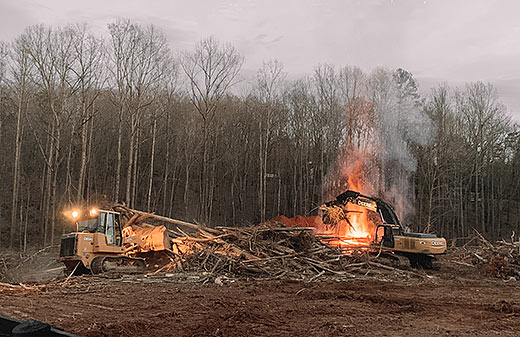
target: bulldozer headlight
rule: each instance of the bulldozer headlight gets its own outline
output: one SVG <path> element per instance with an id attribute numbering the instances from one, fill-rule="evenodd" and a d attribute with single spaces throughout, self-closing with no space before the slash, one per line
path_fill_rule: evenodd
<path id="1" fill-rule="evenodd" d="M 79 212 L 77 210 L 73 210 L 71 213 L 73 219 L 77 219 L 79 216 Z"/>
<path id="2" fill-rule="evenodd" d="M 90 208 L 89 214 L 92 218 L 93 217 L 97 215 L 98 211 L 96 208 L 92 208 L 91 210 Z"/>
<path id="3" fill-rule="evenodd" d="M 433 241 L 432 240 L 431 245 L 436 246 L 440 246 L 444 245 L 444 242 L 442 241 Z"/>

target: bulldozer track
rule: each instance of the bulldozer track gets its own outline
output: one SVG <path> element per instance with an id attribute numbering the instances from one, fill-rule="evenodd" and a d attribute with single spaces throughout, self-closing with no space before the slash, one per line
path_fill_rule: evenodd
<path id="1" fill-rule="evenodd" d="M 90 268 L 93 274 L 97 274 L 113 272 L 128 274 L 139 273 L 143 273 L 146 267 L 144 259 L 139 258 L 135 258 L 124 256 L 98 256 L 92 260 Z"/>

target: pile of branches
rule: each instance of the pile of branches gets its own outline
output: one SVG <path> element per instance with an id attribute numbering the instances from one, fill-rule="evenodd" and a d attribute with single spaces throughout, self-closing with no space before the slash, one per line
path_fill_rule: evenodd
<path id="1" fill-rule="evenodd" d="M 190 271 L 213 275 L 240 276 L 275 279 L 283 278 L 287 279 L 314 280 L 320 278 L 348 278 L 371 277 L 395 279 L 409 278 L 425 278 L 423 274 L 406 269 L 399 269 L 387 264 L 386 260 L 364 249 L 352 250 L 346 255 L 341 249 L 324 244 L 307 228 L 295 228 L 285 227 L 278 224 L 265 225 L 236 228 L 228 227 L 218 227 L 214 229 L 201 229 L 189 234 L 178 228 L 169 232 L 177 236 L 172 239 L 172 250 L 164 252 L 170 261 L 157 269 L 154 273 L 177 271 Z"/>
<path id="2" fill-rule="evenodd" d="M 38 256 L 53 247 L 52 246 L 48 246 L 30 255 L 21 252 L 5 251 L 0 252 L 0 281 L 12 281 L 13 273 L 16 274 L 16 270 L 26 263 L 33 259 L 34 257 Z"/>
<path id="3" fill-rule="evenodd" d="M 9 279 L 9 273 L 10 269 L 17 265 L 19 260 L 23 258 L 20 254 L 16 254 L 11 252 L 1 252 L 0 255 L 0 282 Z"/>
<path id="4" fill-rule="evenodd" d="M 516 241 L 514 239 L 515 235 L 514 231 L 511 237 L 511 241 L 500 240 L 493 244 L 488 241 L 479 233 L 475 230 L 476 234 L 475 239 L 478 244 L 473 250 L 471 255 L 473 264 L 479 266 L 483 272 L 487 275 L 499 278 L 507 279 L 514 278 L 520 281 L 520 240 Z"/>
<path id="5" fill-rule="evenodd" d="M 288 279 L 313 280 L 321 277 L 338 278 L 373 277 L 394 279 L 411 278 L 423 278 L 428 276 L 408 269 L 408 263 L 404 270 L 395 268 L 392 261 L 387 261 L 365 248 L 353 249 L 347 254 L 339 248 L 327 245 L 315 237 L 311 227 L 289 227 L 277 222 L 245 227 L 223 227 L 209 228 L 204 226 L 134 210 L 121 206 L 117 206 L 117 211 L 121 212 L 132 226 L 150 226 L 150 223 L 159 223 L 168 228 L 165 232 L 170 238 L 171 246 L 161 251 L 151 251 L 137 256 L 144 257 L 152 274 L 160 274 L 170 272 L 194 272 L 214 276 L 267 278 L 274 279 L 283 278 Z"/>
<path id="6" fill-rule="evenodd" d="M 170 256 L 173 260 L 163 269 L 205 272 L 215 274 L 252 275 L 273 278 L 289 277 L 294 278 L 310 278 L 327 274 L 344 276 L 349 266 L 356 258 L 342 254 L 338 249 L 323 245 L 308 229 L 281 227 L 274 225 L 244 227 L 243 228 L 219 227 L 211 232 L 201 229 L 191 234 L 181 231 L 180 235 L 172 240 L 172 251 Z"/>

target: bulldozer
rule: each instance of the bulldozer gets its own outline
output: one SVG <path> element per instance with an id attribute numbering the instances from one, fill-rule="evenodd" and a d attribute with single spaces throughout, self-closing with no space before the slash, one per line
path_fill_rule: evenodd
<path id="1" fill-rule="evenodd" d="M 348 210 L 348 204 L 356 205 L 368 210 L 378 217 L 375 227 L 373 235 L 371 235 L 372 241 L 368 244 L 375 250 L 384 251 L 393 255 L 398 255 L 407 257 L 412 267 L 428 269 L 435 268 L 433 264 L 435 257 L 446 252 L 446 240 L 434 234 L 426 233 L 414 233 L 405 231 L 392 207 L 384 201 L 375 197 L 364 195 L 359 192 L 351 190 L 347 190 L 331 201 L 327 202 L 321 207 L 323 222 L 329 221 L 329 213 L 340 207 L 342 213 L 346 214 L 345 219 L 348 223 L 348 213 L 353 211 Z"/>
<path id="2" fill-rule="evenodd" d="M 73 210 L 69 212 L 69 217 L 73 219 L 76 227 L 75 231 L 71 233 L 62 235 L 61 239 L 60 250 L 58 261 L 63 262 L 68 270 L 75 273 L 91 272 L 97 274 L 107 272 L 140 273 L 144 272 L 146 267 L 144 259 L 137 257 L 132 257 L 125 255 L 125 248 L 124 243 L 130 238 L 124 239 L 120 213 L 112 211 L 93 208 L 88 211 Z"/>

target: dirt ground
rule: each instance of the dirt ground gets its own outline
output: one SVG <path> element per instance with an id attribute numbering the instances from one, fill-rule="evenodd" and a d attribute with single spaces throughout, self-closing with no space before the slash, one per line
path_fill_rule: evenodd
<path id="1" fill-rule="evenodd" d="M 471 267 L 444 261 L 440 271 L 421 272 L 423 277 L 401 281 L 372 278 L 344 280 L 319 279 L 314 281 L 234 279 L 221 278 L 213 279 L 194 274 L 167 274 L 160 277 L 130 276 L 111 278 L 90 276 L 72 277 L 66 283 L 63 278 L 50 281 L 29 284 L 24 287 L 0 287 L 0 314 L 20 319 L 37 319 L 82 336 L 358 336 L 520 336 L 520 282 L 515 280 L 500 280 L 482 276 Z"/>

